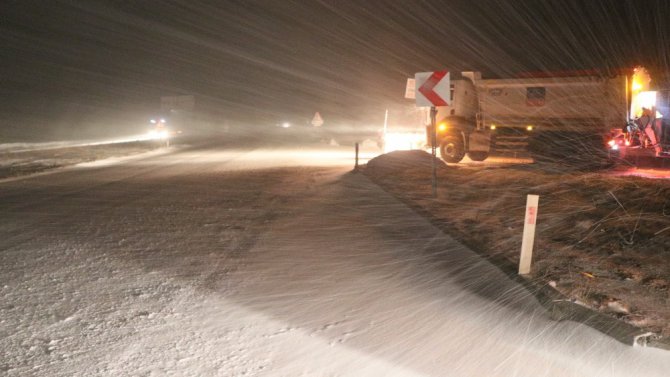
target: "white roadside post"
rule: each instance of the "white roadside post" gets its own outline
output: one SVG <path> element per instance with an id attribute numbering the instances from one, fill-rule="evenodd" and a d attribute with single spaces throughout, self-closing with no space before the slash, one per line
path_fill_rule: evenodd
<path id="1" fill-rule="evenodd" d="M 530 274 L 531 268 L 532 255 L 538 211 L 539 195 L 528 195 L 527 200 L 523 234 L 518 275 L 526 275 Z"/>

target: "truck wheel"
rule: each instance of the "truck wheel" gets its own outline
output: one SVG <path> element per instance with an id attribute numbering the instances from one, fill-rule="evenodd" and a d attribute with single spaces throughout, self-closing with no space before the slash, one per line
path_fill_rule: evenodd
<path id="1" fill-rule="evenodd" d="M 444 137 L 440 145 L 440 154 L 443 160 L 449 163 L 456 163 L 460 162 L 463 158 L 465 154 L 464 149 L 464 145 L 463 141 L 461 137 L 457 135 L 451 135 Z"/>
<path id="2" fill-rule="evenodd" d="M 471 151 L 467 153 L 468 157 L 473 161 L 483 161 L 487 159 L 489 155 L 489 152 L 479 151 Z"/>

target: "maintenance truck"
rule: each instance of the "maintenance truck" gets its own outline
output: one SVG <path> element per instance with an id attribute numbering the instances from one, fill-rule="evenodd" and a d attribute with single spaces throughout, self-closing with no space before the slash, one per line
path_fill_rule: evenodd
<path id="1" fill-rule="evenodd" d="M 449 163 L 459 162 L 467 155 L 472 161 L 484 161 L 491 153 L 520 155 L 529 154 L 536 158 L 566 159 L 567 160 L 607 155 L 618 157 L 644 154 L 659 158 L 670 157 L 670 123 L 663 119 L 661 111 L 669 111 L 656 105 L 664 92 L 651 91 L 651 77 L 645 68 L 638 67 L 607 74 L 594 71 L 575 71 L 526 73 L 514 78 L 498 79 L 483 79 L 480 72 L 464 72 L 451 78 L 451 105 L 438 108 L 436 125 L 437 143 L 442 158 Z M 427 126 L 428 141 L 433 131 L 432 126 Z"/>

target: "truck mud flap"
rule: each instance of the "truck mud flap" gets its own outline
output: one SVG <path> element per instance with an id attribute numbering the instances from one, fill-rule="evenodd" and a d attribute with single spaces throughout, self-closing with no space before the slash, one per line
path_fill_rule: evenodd
<path id="1" fill-rule="evenodd" d="M 491 150 L 491 134 L 487 132 L 472 132 L 469 136 L 468 151 L 473 152 L 484 152 L 489 153 Z"/>

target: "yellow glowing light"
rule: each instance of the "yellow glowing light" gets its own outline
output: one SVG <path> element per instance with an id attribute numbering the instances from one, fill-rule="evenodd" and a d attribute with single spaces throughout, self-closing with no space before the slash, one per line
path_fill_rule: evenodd
<path id="1" fill-rule="evenodd" d="M 445 123 L 441 123 L 438 125 L 438 129 L 440 132 L 444 132 L 447 128 L 447 124 Z"/>
<path id="2" fill-rule="evenodd" d="M 492 125 L 494 124 L 490 125 L 490 129 L 492 130 L 496 130 L 497 126 L 496 128 L 496 125 Z"/>
<path id="3" fill-rule="evenodd" d="M 386 133 L 384 137 L 384 152 L 386 153 L 397 150 L 405 150 L 420 149 L 425 143 L 425 135 L 418 133 Z"/>
<path id="4" fill-rule="evenodd" d="M 634 71 L 631 80 L 632 80 L 631 85 L 631 89 L 633 93 L 644 91 L 648 91 L 650 87 L 651 77 L 648 71 L 641 67 L 637 67 Z"/>
<path id="5" fill-rule="evenodd" d="M 528 125 L 526 128 L 527 131 L 532 131 L 534 127 L 532 125 Z"/>

